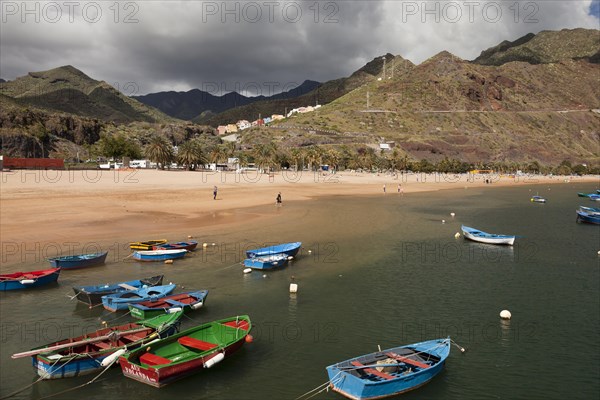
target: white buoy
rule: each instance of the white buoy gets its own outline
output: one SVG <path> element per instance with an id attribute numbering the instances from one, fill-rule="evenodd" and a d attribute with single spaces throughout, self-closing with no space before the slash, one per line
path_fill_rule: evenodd
<path id="1" fill-rule="evenodd" d="M 291 256 L 288 256 L 287 259 L 289 261 L 290 261 L 295 257 Z"/>
<path id="2" fill-rule="evenodd" d="M 312 250 L 308 250 L 309 255 L 311 252 L 312 254 Z"/>
<path id="3" fill-rule="evenodd" d="M 454 214 L 456 213 L 452 212 L 449 214 L 453 217 L 456 215 Z"/>
<path id="4" fill-rule="evenodd" d="M 442 223 L 444 224 L 446 222 L 443 218 Z"/>
<path id="5" fill-rule="evenodd" d="M 172 314 L 183 310 L 182 309 L 181 307 L 174 307 L 172 308 L 167 309 L 167 314 Z"/>
<path id="6" fill-rule="evenodd" d="M 598 255 L 600 255 L 600 251 L 598 251 Z"/>
<path id="7" fill-rule="evenodd" d="M 289 289 L 290 293 L 297 293 L 298 289 L 298 285 L 294 283 L 291 283 Z"/>
<path id="8" fill-rule="evenodd" d="M 165 260 L 164 263 L 165 264 L 173 264 L 174 261 L 171 259 L 167 259 L 169 260 Z"/>
<path id="9" fill-rule="evenodd" d="M 215 246 L 216 244 L 217 243 L 212 243 L 212 246 Z"/>
<path id="10" fill-rule="evenodd" d="M 511 319 L 511 315 L 510 311 L 506 310 L 502 310 L 500 313 L 500 317 L 503 319 Z"/>
<path id="11" fill-rule="evenodd" d="M 267 275 L 265 274 L 264 273 L 262 277 L 264 278 L 267 278 Z"/>
<path id="12" fill-rule="evenodd" d="M 225 357 L 223 353 L 218 353 L 218 354 L 203 364 L 205 368 L 210 368 L 216 364 L 224 359 Z"/>
<path id="13" fill-rule="evenodd" d="M 188 235 L 188 239 L 192 239 L 194 237 L 192 235 Z"/>
<path id="14" fill-rule="evenodd" d="M 23 279 L 18 282 L 24 285 L 32 284 L 35 283 L 35 280 L 31 279 Z"/>
<path id="15" fill-rule="evenodd" d="M 458 232 L 453 236 L 457 239 L 460 238 L 461 234 Z"/>
<path id="16" fill-rule="evenodd" d="M 242 273 L 247 274 L 252 272 L 252 269 L 251 268 L 247 268 L 242 271 L 244 272 Z"/>
<path id="17" fill-rule="evenodd" d="M 199 302 L 197 303 L 192 305 L 191 308 L 194 310 L 196 310 L 202 307 L 203 306 L 203 302 Z"/>
<path id="18" fill-rule="evenodd" d="M 101 362 L 101 366 L 103 367 L 107 367 L 107 366 L 112 364 L 116 359 L 126 352 L 126 349 L 121 349 L 119 350 L 107 357 Z"/>
<path id="19" fill-rule="evenodd" d="M 203 246 L 205 248 L 209 245 L 207 243 L 203 243 L 202 247 Z"/>

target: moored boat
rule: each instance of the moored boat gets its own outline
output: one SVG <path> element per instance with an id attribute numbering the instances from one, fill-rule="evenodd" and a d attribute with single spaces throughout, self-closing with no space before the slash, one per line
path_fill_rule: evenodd
<path id="1" fill-rule="evenodd" d="M 576 210 L 577 216 L 577 221 L 585 222 L 587 223 L 600 225 L 600 214 L 594 213 L 589 213 L 585 211 L 580 210 Z"/>
<path id="2" fill-rule="evenodd" d="M 138 303 L 146 301 L 155 301 L 170 294 L 176 288 L 176 284 L 170 284 L 168 285 L 156 286 L 144 288 L 141 289 L 108 295 L 102 297 L 102 303 L 105 309 L 113 312 L 127 309 L 130 304 Z"/>
<path id="3" fill-rule="evenodd" d="M 148 301 L 129 305 L 131 317 L 143 319 L 166 313 L 171 313 L 179 311 L 187 312 L 201 308 L 204 304 L 208 295 L 208 290 L 202 290 L 198 291 L 191 291 L 167 296 L 155 301 Z"/>
<path id="4" fill-rule="evenodd" d="M 600 217 L 600 208 L 594 207 L 590 207 L 580 206 L 580 210 L 592 215 L 599 215 Z"/>
<path id="5" fill-rule="evenodd" d="M 38 287 L 57 282 L 61 269 L 62 268 L 53 268 L 51 269 L 23 272 L 19 272 L 4 274 L 0 274 L 0 291 L 18 290 Z"/>
<path id="6" fill-rule="evenodd" d="M 513 245 L 516 238 L 516 236 L 512 235 L 492 234 L 488 233 L 469 227 L 463 225 L 461 228 L 465 238 L 478 242 L 490 244 L 500 244 Z"/>
<path id="7" fill-rule="evenodd" d="M 143 321 L 102 328 L 76 337 L 65 339 L 38 347 L 26 352 L 14 354 L 12 358 L 32 356 L 32 365 L 42 379 L 55 379 L 71 377 L 95 372 L 103 368 L 102 364 L 105 359 L 121 349 L 129 351 L 149 341 L 175 333 L 178 329 L 179 320 L 183 312 L 167 314 Z"/>
<path id="8" fill-rule="evenodd" d="M 245 315 L 216 321 L 208 323 L 192 328 L 125 354 L 119 358 L 120 365 L 125 376 L 155 387 L 161 387 L 212 366 L 230 356 L 237 350 L 242 347 L 251 328 L 250 318 Z"/>
<path id="9" fill-rule="evenodd" d="M 49 258 L 48 260 L 53 267 L 59 267 L 63 269 L 74 269 L 87 267 L 99 265 L 104 263 L 108 252 L 102 252 L 98 253 L 84 254 L 68 256 L 64 256 Z"/>
<path id="10" fill-rule="evenodd" d="M 531 197 L 531 202 L 542 203 L 546 203 L 546 199 L 544 197 L 536 195 Z"/>
<path id="11" fill-rule="evenodd" d="M 595 201 L 600 202 L 600 195 L 596 194 L 592 194 L 588 196 L 591 201 Z"/>
<path id="12" fill-rule="evenodd" d="M 576 194 L 580 197 L 588 197 L 588 198 L 593 195 L 596 195 L 592 193 L 588 194 L 580 192 Z"/>
<path id="13" fill-rule="evenodd" d="M 288 256 L 295 256 L 298 252 L 301 246 L 301 242 L 295 242 L 291 243 L 287 243 L 260 248 L 259 249 L 247 250 L 246 254 L 248 258 L 278 254 L 284 254 Z"/>
<path id="14" fill-rule="evenodd" d="M 447 338 L 427 341 L 380 351 L 357 357 L 337 363 L 326 368 L 329 378 L 330 387 L 335 391 L 351 399 L 359 400 L 376 399 L 397 395 L 417 388 L 427 383 L 441 371 L 450 352 L 451 339 Z"/>
<path id="15" fill-rule="evenodd" d="M 160 239 L 156 240 L 152 240 L 140 242 L 131 242 L 130 245 L 130 249 L 135 250 L 152 250 L 154 246 L 162 245 L 167 243 L 167 239 Z"/>
<path id="16" fill-rule="evenodd" d="M 159 245 L 153 246 L 153 250 L 179 250 L 184 249 L 188 251 L 194 251 L 198 244 L 198 242 L 193 240 L 191 241 L 185 241 L 174 243 L 167 243 Z"/>
<path id="17" fill-rule="evenodd" d="M 288 257 L 291 257 L 284 254 L 274 254 L 270 255 L 261 256 L 250 258 L 244 260 L 244 266 L 254 269 L 261 270 L 272 269 L 280 267 L 284 265 L 288 261 Z"/>
<path id="18" fill-rule="evenodd" d="M 139 261 L 158 261 L 171 260 L 180 258 L 184 257 L 188 250 L 182 249 L 177 250 L 160 250 L 138 251 L 134 251 L 132 257 Z"/>
<path id="19" fill-rule="evenodd" d="M 102 296 L 134 290 L 140 289 L 144 287 L 149 287 L 161 285 L 164 277 L 164 275 L 158 275 L 156 276 L 111 284 L 85 286 L 77 287 L 73 287 L 77 300 L 78 300 L 89 305 L 90 307 L 102 303 Z"/>

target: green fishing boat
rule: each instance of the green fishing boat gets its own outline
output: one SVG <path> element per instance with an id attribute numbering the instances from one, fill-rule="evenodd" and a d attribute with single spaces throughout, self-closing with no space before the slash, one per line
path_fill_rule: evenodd
<path id="1" fill-rule="evenodd" d="M 161 387 L 212 366 L 235 353 L 246 342 L 252 341 L 249 333 L 251 326 L 250 318 L 245 315 L 216 321 L 197 326 L 164 339 L 157 341 L 121 356 L 119 360 L 123 372 L 125 376 L 155 387 Z"/>

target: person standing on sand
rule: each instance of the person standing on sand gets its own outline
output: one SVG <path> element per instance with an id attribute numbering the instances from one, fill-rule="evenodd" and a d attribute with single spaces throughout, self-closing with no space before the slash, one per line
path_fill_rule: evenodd
<path id="1" fill-rule="evenodd" d="M 282 199 L 281 192 L 279 192 L 276 198 L 276 204 L 278 207 L 282 205 Z"/>
<path id="2" fill-rule="evenodd" d="M 213 189 L 213 200 L 217 200 L 216 199 L 218 191 L 218 189 L 216 185 L 215 185 Z"/>
<path id="3" fill-rule="evenodd" d="M 383 188 L 384 195 L 386 192 L 386 186 L 384 183 Z"/>

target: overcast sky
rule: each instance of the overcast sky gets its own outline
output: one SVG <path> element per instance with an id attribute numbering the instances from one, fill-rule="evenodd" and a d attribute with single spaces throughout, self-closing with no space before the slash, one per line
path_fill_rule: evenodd
<path id="1" fill-rule="evenodd" d="M 309 79 L 321 81 L 347 76 L 375 57 L 390 52 L 418 64 L 444 49 L 464 59 L 474 59 L 483 50 L 506 40 L 514 40 L 530 32 L 568 28 L 600 28 L 598 16 L 598 0 L 526 1 L 405 1 L 397 0 L 375 1 L 268 1 L 147 1 L 85 1 L 67 0 L 28 2 L 1 0 L 0 5 L 0 78 L 13 79 L 30 71 L 39 71 L 70 64 L 96 79 L 107 81 L 128 95 L 170 90 L 184 91 L 197 87 L 215 94 L 236 90 L 247 95 L 258 91 L 266 96 Z"/>

